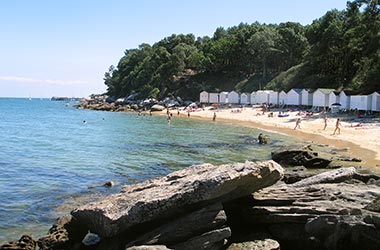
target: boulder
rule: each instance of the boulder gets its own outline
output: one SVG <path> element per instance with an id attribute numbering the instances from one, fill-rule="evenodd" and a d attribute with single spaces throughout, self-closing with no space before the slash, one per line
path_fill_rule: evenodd
<path id="1" fill-rule="evenodd" d="M 376 249 L 380 242 L 380 214 L 377 209 L 380 190 L 378 186 L 361 182 L 360 180 L 353 181 L 357 174 L 354 168 L 326 172 L 300 181 L 290 185 L 281 184 L 265 188 L 254 193 L 251 201 L 234 208 L 225 208 L 228 218 L 228 223 L 232 228 L 239 227 L 252 227 L 269 231 L 273 239 L 279 241 L 282 249 L 327 249 L 331 250 L 356 249 Z"/>
<path id="2" fill-rule="evenodd" d="M 235 243 L 231 244 L 227 249 L 228 250 L 280 250 L 280 245 L 277 241 L 270 239 L 262 239 L 264 240 L 245 241 L 247 242 Z"/>
<path id="3" fill-rule="evenodd" d="M 126 250 L 172 250 L 163 245 L 142 245 L 140 246 L 134 246 L 126 248 Z"/>
<path id="4" fill-rule="evenodd" d="M 176 245 L 172 247 L 174 250 L 194 250 L 196 249 L 219 250 L 228 242 L 225 240 L 231 236 L 231 229 L 228 227 L 225 228 L 219 229 L 211 231 L 190 239 L 180 244 Z"/>
<path id="5" fill-rule="evenodd" d="M 6 243 L 1 246 L 0 245 L 0 250 L 35 250 L 36 246 L 36 240 L 34 240 L 31 236 L 27 235 L 23 235 L 20 239 L 21 240 Z"/>
<path id="6" fill-rule="evenodd" d="M 151 111 L 162 111 L 166 108 L 165 107 L 161 105 L 156 104 L 151 107 Z"/>
<path id="7" fill-rule="evenodd" d="M 305 149 L 289 149 L 274 151 L 271 153 L 272 159 L 280 164 L 285 167 L 292 166 L 303 166 L 307 168 L 325 168 L 332 162 L 331 158 L 322 157 L 317 153 L 307 148 Z"/>
<path id="8" fill-rule="evenodd" d="M 161 226 L 141 236 L 127 245 L 127 247 L 137 245 L 155 245 L 160 244 L 170 246 L 196 236 L 199 234 L 214 230 L 223 227 L 227 220 L 222 204 L 217 203 L 188 214 L 184 216 L 168 222 Z"/>
<path id="9" fill-rule="evenodd" d="M 72 211 L 72 216 L 85 228 L 97 234 L 102 238 L 116 236 L 136 225 L 149 222 L 160 219 L 161 220 L 173 216 L 178 216 L 181 212 L 203 207 L 203 206 L 217 202 L 222 202 L 245 196 L 255 191 L 275 183 L 283 176 L 283 170 L 280 165 L 273 161 L 267 161 L 265 162 L 251 162 L 228 164 L 217 166 L 210 164 L 205 164 L 189 167 L 185 169 L 174 172 L 164 177 L 146 181 L 141 183 L 124 187 L 120 193 L 111 195 L 105 199 L 82 206 Z"/>

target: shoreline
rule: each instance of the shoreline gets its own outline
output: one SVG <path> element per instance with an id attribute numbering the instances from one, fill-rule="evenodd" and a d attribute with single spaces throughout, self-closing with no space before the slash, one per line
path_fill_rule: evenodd
<path id="1" fill-rule="evenodd" d="M 289 117 L 277 117 L 279 111 L 267 112 L 262 116 L 262 109 L 254 108 L 246 108 L 240 109 L 240 112 L 231 112 L 238 108 L 215 110 L 211 110 L 209 106 L 204 109 L 199 109 L 190 113 L 190 118 L 194 118 L 212 122 L 214 111 L 216 114 L 216 122 L 231 123 L 248 127 L 255 128 L 273 133 L 279 133 L 302 140 L 323 145 L 328 145 L 340 150 L 344 153 L 362 160 L 361 164 L 365 167 L 376 172 L 380 172 L 380 139 L 375 136 L 380 134 L 380 124 L 373 122 L 365 123 L 365 125 L 358 127 L 347 121 L 342 121 L 341 134 L 336 135 L 332 135 L 335 125 L 336 118 L 344 118 L 344 116 L 336 116 L 328 118 L 328 126 L 326 130 L 323 130 L 323 119 L 317 113 L 310 117 L 296 116 L 297 111 L 289 112 Z M 294 129 L 296 118 L 301 118 L 301 129 Z M 187 117 L 187 111 L 180 110 L 180 117 Z M 272 112 L 274 117 L 267 117 Z M 173 114 L 174 118 L 177 115 Z M 164 111 L 166 116 L 166 110 Z"/>

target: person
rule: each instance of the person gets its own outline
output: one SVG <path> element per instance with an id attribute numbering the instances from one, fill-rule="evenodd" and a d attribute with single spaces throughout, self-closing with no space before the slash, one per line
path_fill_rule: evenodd
<path id="1" fill-rule="evenodd" d="M 213 117 L 213 121 L 217 120 L 216 119 L 216 112 L 214 112 Z"/>
<path id="2" fill-rule="evenodd" d="M 341 125 L 339 117 L 336 122 L 335 130 L 334 131 L 333 135 L 335 135 L 338 130 L 338 134 L 340 134 L 340 127 Z"/>
<path id="3" fill-rule="evenodd" d="M 269 137 L 266 136 L 261 133 L 260 133 L 258 137 L 258 140 L 259 144 L 267 144 L 269 141 L 270 140 Z"/>
<path id="4" fill-rule="evenodd" d="M 328 120 L 326 115 L 324 118 L 324 126 L 323 130 L 325 130 L 327 126 L 327 122 Z"/>
<path id="5" fill-rule="evenodd" d="M 298 127 L 300 130 L 300 126 L 301 120 L 299 117 L 296 121 L 296 125 L 295 125 L 294 129 L 295 131 Z"/>

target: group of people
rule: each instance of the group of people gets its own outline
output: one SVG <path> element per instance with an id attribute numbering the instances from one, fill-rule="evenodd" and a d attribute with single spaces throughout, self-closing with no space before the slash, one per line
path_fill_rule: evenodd
<path id="1" fill-rule="evenodd" d="M 335 125 L 335 127 L 334 131 L 332 135 L 339 134 L 340 134 L 341 130 L 341 123 L 340 118 L 337 118 Z M 295 128 L 294 126 L 294 130 L 299 129 L 301 129 L 300 124 L 301 126 L 301 118 L 297 118 Z M 323 118 L 324 126 L 323 130 L 326 130 L 327 126 L 328 120 L 327 116 L 326 116 Z"/>

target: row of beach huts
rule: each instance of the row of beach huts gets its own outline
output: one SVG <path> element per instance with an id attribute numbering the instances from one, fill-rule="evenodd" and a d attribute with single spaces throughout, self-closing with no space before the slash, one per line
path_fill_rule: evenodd
<path id="1" fill-rule="evenodd" d="M 263 90 L 254 91 L 251 93 L 242 93 L 240 94 L 234 91 L 229 92 L 211 93 L 204 91 L 200 93 L 200 103 L 217 104 L 236 104 L 243 105 L 268 104 L 284 106 L 306 106 L 316 108 L 331 108 L 332 106 L 339 107 L 339 109 L 371 111 L 380 111 L 380 96 L 379 92 L 375 92 L 368 94 L 361 94 L 351 91 L 337 91 L 333 89 L 320 88 L 312 90 L 310 89 L 302 89 L 294 88 L 287 92 L 283 91 Z"/>

